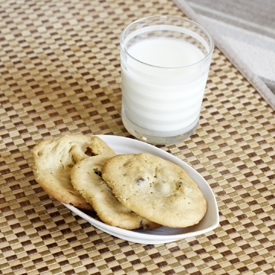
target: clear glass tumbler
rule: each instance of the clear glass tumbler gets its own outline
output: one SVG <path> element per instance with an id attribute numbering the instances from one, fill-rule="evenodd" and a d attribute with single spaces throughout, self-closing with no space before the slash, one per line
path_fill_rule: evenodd
<path id="1" fill-rule="evenodd" d="M 139 139 L 152 144 L 169 144 L 181 142 L 195 132 L 199 121 L 201 105 L 203 98 L 214 46 L 213 40 L 207 31 L 195 22 L 180 17 L 168 16 L 154 16 L 140 19 L 127 26 L 122 32 L 120 41 L 122 89 L 122 117 L 123 123 L 128 132 Z"/>

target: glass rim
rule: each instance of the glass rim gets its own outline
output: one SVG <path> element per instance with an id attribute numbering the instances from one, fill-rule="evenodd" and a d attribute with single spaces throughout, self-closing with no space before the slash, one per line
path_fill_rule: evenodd
<path id="1" fill-rule="evenodd" d="M 212 54 L 214 50 L 214 40 L 206 29 L 195 21 L 182 17 L 178 16 L 166 15 L 154 15 L 152 16 L 144 17 L 136 20 L 127 25 L 123 30 L 120 36 L 120 45 L 124 52 L 130 57 L 136 61 L 145 65 L 148 66 L 161 69 L 172 70 L 176 70 L 188 68 L 197 66 L 198 65 L 208 59 Z M 209 40 L 209 51 L 203 58 L 196 62 L 189 65 L 173 67 L 167 67 L 155 65 L 141 61 L 130 54 L 126 48 L 124 43 L 123 42 L 125 39 L 125 33 L 134 25 L 140 22 L 145 21 L 149 19 L 153 19 L 154 18 L 160 18 L 167 19 L 165 18 L 177 19 L 181 21 L 189 22 L 193 24 L 199 28 L 206 35 Z"/>

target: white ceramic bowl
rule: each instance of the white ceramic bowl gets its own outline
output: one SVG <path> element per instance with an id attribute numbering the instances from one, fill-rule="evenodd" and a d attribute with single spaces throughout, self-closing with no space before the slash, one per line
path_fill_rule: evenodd
<path id="1" fill-rule="evenodd" d="M 128 241 L 145 244 L 161 244 L 171 242 L 185 238 L 196 236 L 210 231 L 216 228 L 219 223 L 219 219 L 217 203 L 214 195 L 209 185 L 199 173 L 187 164 L 176 157 L 156 147 L 143 142 L 124 137 L 105 135 L 99 135 L 99 137 L 105 141 L 117 154 L 134 153 L 134 154 L 144 152 L 152 154 L 171 161 L 185 169 L 189 175 L 197 184 L 203 193 L 207 201 L 208 206 L 207 211 L 204 217 L 197 225 L 186 228 L 172 228 L 164 226 L 151 230 L 126 230 L 108 225 L 94 218 L 80 210 L 68 204 L 63 204 L 69 209 L 86 220 L 92 225 L 109 234 Z"/>

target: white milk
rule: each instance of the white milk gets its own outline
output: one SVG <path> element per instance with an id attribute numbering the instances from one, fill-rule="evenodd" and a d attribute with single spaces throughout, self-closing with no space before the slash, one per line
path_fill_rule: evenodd
<path id="1" fill-rule="evenodd" d="M 127 120 L 141 128 L 149 130 L 152 135 L 165 136 L 171 136 L 183 133 L 186 129 L 194 127 L 198 121 L 200 114 L 200 110 L 208 74 L 209 62 L 198 62 L 204 58 L 204 54 L 196 47 L 189 43 L 171 38 L 151 38 L 137 43 L 131 46 L 128 50 L 128 55 L 122 55 L 121 61 L 122 65 L 122 115 L 127 117 Z"/>

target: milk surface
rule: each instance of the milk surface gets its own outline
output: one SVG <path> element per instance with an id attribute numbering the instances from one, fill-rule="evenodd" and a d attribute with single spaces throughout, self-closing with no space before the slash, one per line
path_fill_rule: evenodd
<path id="1" fill-rule="evenodd" d="M 174 68 L 186 66 L 193 64 L 201 60 L 204 56 L 202 52 L 198 48 L 187 42 L 170 38 L 164 38 L 155 38 L 144 40 L 135 44 L 129 48 L 128 52 L 131 56 L 140 61 L 146 63 L 150 65 L 163 67 L 170 68 Z"/>
<path id="2" fill-rule="evenodd" d="M 172 38 L 153 38 L 151 39 L 143 40 L 131 46 L 128 50 L 128 55 L 122 55 L 122 88 L 123 92 L 122 105 L 122 111 L 124 116 L 137 126 L 162 136 L 179 134 L 191 125 L 198 120 L 206 82 L 208 74 L 209 63 L 199 62 L 204 58 L 204 54 L 196 47 L 190 43 Z"/>

